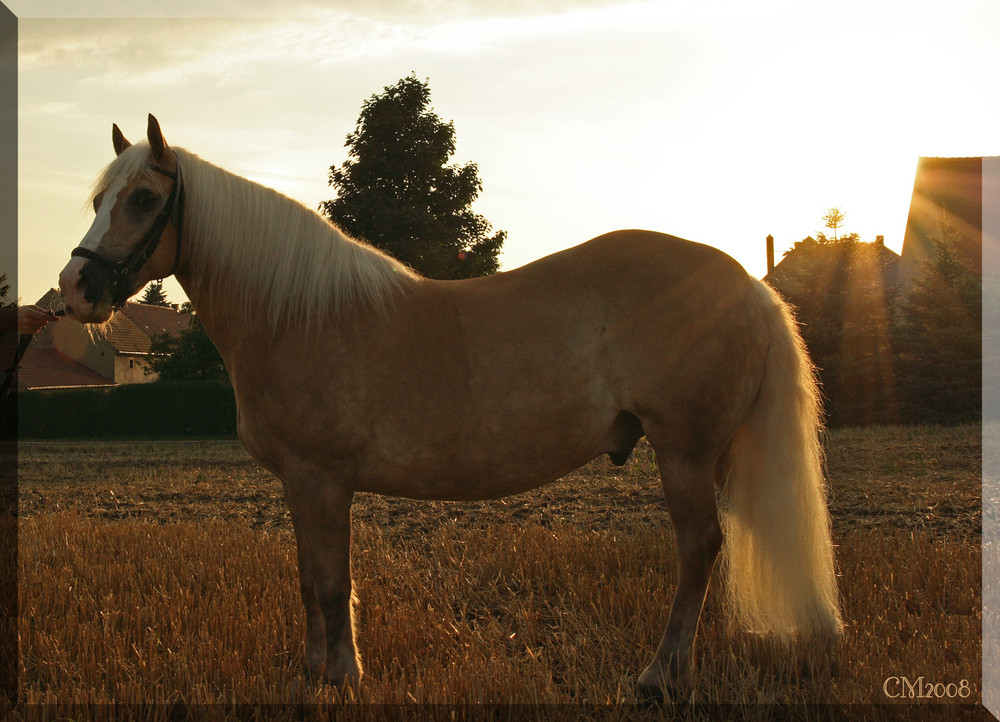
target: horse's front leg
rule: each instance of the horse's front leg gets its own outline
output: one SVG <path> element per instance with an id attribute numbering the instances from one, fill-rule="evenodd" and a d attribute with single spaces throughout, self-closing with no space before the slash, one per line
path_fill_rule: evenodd
<path id="1" fill-rule="evenodd" d="M 326 628 L 323 613 L 319 603 L 315 589 L 312 565 L 308 544 L 301 523 L 296 514 L 292 512 L 291 516 L 296 539 L 301 597 L 305 611 L 305 651 L 304 670 L 307 676 L 314 677 L 321 675 L 326 664 Z M 286 486 L 286 498 L 288 494 Z"/>
<path id="2" fill-rule="evenodd" d="M 350 510 L 353 493 L 319 475 L 291 473 L 285 475 L 284 486 L 296 533 L 302 597 L 306 614 L 306 670 L 310 675 L 322 677 L 335 685 L 350 677 L 360 678 L 362 670 L 355 646 L 353 626 L 352 587 L 350 568 Z"/>

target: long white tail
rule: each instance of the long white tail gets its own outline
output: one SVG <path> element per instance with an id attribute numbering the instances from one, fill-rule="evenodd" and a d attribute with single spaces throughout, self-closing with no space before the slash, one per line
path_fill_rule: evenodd
<path id="1" fill-rule="evenodd" d="M 761 282 L 757 285 L 768 314 L 769 345 L 765 375 L 757 400 L 729 450 L 729 476 L 725 484 L 722 522 L 725 535 L 723 554 L 727 598 L 735 621 L 755 633 L 773 634 L 788 643 L 794 636 L 838 635 L 842 630 L 820 441 L 821 405 L 813 368 L 790 310 L 775 292 Z"/>

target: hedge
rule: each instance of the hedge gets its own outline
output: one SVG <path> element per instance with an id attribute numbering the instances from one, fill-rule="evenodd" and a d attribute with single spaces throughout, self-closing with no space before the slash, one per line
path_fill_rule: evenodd
<path id="1" fill-rule="evenodd" d="M 22 439 L 133 439 L 195 437 L 236 437 L 236 407 L 232 388 L 227 382 L 159 382 L 99 388 L 18 391 L 18 436 Z"/>

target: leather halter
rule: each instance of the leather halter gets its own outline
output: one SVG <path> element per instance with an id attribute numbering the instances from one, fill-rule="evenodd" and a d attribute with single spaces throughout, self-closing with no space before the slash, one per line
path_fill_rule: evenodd
<path id="1" fill-rule="evenodd" d="M 129 276 L 137 273 L 154 254 L 166 226 L 171 220 L 176 205 L 178 218 L 174 224 L 177 230 L 174 264 L 167 275 L 172 275 L 176 270 L 180 260 L 183 219 L 183 190 L 179 174 L 180 168 L 175 172 L 150 163 L 147 168 L 173 179 L 173 186 L 163 207 L 142 239 L 124 260 L 115 262 L 95 251 L 82 247 L 77 247 L 71 252 L 71 256 L 81 257 L 95 262 L 112 273 L 110 283 L 112 306 L 116 309 L 121 308 L 136 291 L 129 280 Z M 85 298 L 93 303 L 97 302 L 100 298 L 92 299 L 85 292 Z"/>

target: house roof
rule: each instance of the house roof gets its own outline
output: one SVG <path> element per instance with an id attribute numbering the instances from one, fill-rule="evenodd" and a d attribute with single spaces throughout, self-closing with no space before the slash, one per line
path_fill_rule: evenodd
<path id="1" fill-rule="evenodd" d="M 55 311 L 63 309 L 65 304 L 64 303 L 59 292 L 54 288 L 50 288 L 36 303 L 39 307 Z"/>
<path id="2" fill-rule="evenodd" d="M 785 253 L 784 257 L 763 279 L 777 288 L 799 276 L 812 277 L 816 269 L 822 267 L 827 275 L 832 275 L 835 269 L 841 268 L 856 273 L 858 264 L 880 269 L 882 285 L 887 288 L 895 287 L 899 281 L 899 268 L 900 256 L 879 242 L 875 243 L 862 242 L 821 244 L 810 236 L 800 242 L 796 242 L 793 248 Z M 866 272 L 863 276 L 867 277 L 871 274 Z"/>
<path id="3" fill-rule="evenodd" d="M 112 318 L 104 329 L 104 337 L 117 352 L 124 353 L 132 353 L 145 354 L 149 352 L 151 336 L 165 333 L 175 335 L 190 327 L 191 313 L 182 312 L 171 306 L 158 306 L 129 302 L 118 312 Z M 54 309 L 61 308 L 63 304 L 58 291 L 51 289 L 36 303 L 41 307 Z"/>
<path id="4" fill-rule="evenodd" d="M 918 163 L 907 221 L 902 252 L 903 261 L 910 273 L 931 252 L 931 239 L 940 235 L 939 223 L 943 218 L 961 235 L 955 250 L 971 272 L 980 275 L 982 271 L 982 208 L 983 157 L 952 158 L 921 157 Z"/>
<path id="5" fill-rule="evenodd" d="M 90 386 L 114 386 L 112 381 L 73 360 L 53 347 L 48 348 L 31 345 L 26 350 L 17 374 L 18 388 L 25 389 L 53 388 Z"/>
<path id="6" fill-rule="evenodd" d="M 106 330 L 106 338 L 117 351 L 124 353 L 149 353 L 151 336 L 164 333 L 175 335 L 190 327 L 190 314 L 180 312 L 171 307 L 155 306 L 136 303 L 127 303 L 123 309 L 113 317 Z"/>

